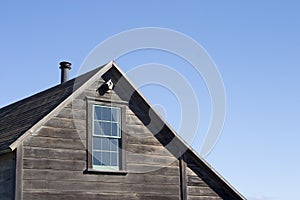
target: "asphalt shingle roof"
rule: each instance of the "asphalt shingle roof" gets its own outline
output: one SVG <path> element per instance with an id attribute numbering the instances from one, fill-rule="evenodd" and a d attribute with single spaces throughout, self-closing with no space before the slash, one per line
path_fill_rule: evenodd
<path id="1" fill-rule="evenodd" d="M 83 84 L 87 81 L 103 67 L 98 68 L 93 70 L 76 78 L 73 79 L 36 94 L 4 107 L 0 109 L 0 151 L 4 150 L 9 149 L 9 146 L 23 134 L 38 122 L 55 108 L 76 90 Z"/>

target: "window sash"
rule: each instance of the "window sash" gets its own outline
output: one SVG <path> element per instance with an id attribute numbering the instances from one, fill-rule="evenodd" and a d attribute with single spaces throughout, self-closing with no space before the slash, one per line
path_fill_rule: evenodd
<path id="1" fill-rule="evenodd" d="M 121 138 L 121 108 L 115 107 L 111 107 L 99 105 L 93 105 L 93 109 L 92 130 L 93 136 L 113 137 L 119 138 Z M 117 114 L 117 121 L 113 121 L 112 118 L 112 112 L 110 112 L 110 120 L 95 119 L 95 116 L 96 108 L 109 108 L 109 109 L 117 111 L 115 114 Z M 111 126 L 105 128 L 109 128 L 109 135 L 105 134 L 106 133 L 104 132 L 108 130 L 103 130 L 104 128 L 105 127 L 101 127 L 100 124 L 108 124 Z M 100 134 L 97 133 L 96 135 L 95 130 L 95 123 L 96 121 L 99 126 L 100 130 Z M 117 133 L 115 133 L 113 132 L 113 128 L 116 128 Z M 116 125 L 116 127 L 113 127 L 113 125 Z M 101 111 L 100 114 L 101 115 L 102 115 Z M 102 130 L 102 134 L 101 132 Z"/>
<path id="2" fill-rule="evenodd" d="M 120 153 L 121 137 L 121 108 L 115 107 L 111 107 L 99 105 L 93 105 L 92 130 L 92 157 L 92 167 L 97 170 L 119 170 L 121 166 L 120 165 Z M 100 112 L 101 118 L 105 118 L 105 120 L 101 119 L 95 119 L 96 115 L 96 108 L 108 108 L 111 110 L 114 110 L 114 112 L 117 116 L 112 117 L 112 111 L 110 113 L 110 117 L 102 116 L 102 110 L 97 111 Z M 102 134 L 95 133 L 95 123 L 99 123 L 99 127 L 101 124 L 101 122 L 109 123 L 110 125 L 109 135 L 102 130 Z M 105 149 L 103 145 L 103 139 L 107 139 L 109 148 Z M 117 125 L 117 133 L 114 133 L 112 127 L 113 123 Z M 94 147 L 94 141 L 99 138 L 98 142 L 101 141 L 98 147 Z M 117 140 L 117 145 L 112 151 L 112 141 Z M 107 119 L 110 118 L 110 120 Z"/>

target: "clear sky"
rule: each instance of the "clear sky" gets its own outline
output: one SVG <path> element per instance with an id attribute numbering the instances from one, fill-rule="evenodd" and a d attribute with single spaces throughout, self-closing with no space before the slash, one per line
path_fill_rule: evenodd
<path id="1" fill-rule="evenodd" d="M 71 1 L 0 1 L 0 64 L 1 68 L 0 89 L 0 107 L 55 85 L 59 83 L 59 74 L 58 63 L 63 60 L 72 61 L 71 77 L 75 77 L 82 63 L 92 49 L 110 36 L 129 29 L 145 27 L 159 27 L 172 29 L 184 33 L 195 40 L 204 47 L 216 64 L 223 80 L 226 92 L 226 117 L 223 132 L 215 148 L 205 159 L 236 188 L 249 199 L 256 200 L 273 199 L 277 200 L 298 199 L 298 191 L 300 175 L 299 169 L 300 139 L 300 95 L 299 91 L 300 81 L 300 1 L 182 1 L 178 3 L 171 1 Z M 186 70 L 189 66 L 176 56 L 163 52 L 146 50 L 127 54 L 116 61 L 125 72 L 141 64 L 152 62 L 166 64 L 180 72 L 187 71 L 184 77 L 193 79 L 193 74 Z M 165 111 L 167 121 L 177 130 L 179 121 L 173 113 L 178 109 L 172 95 L 161 96 L 156 93 L 168 93 L 165 89 L 155 85 L 140 88 L 153 104 L 161 104 L 161 109 Z M 200 99 L 201 123 L 200 129 L 207 130 L 210 112 L 209 94 L 201 95 L 207 93 L 204 83 L 197 85 L 191 83 Z M 202 137 L 201 133 L 191 145 L 199 152 Z"/>

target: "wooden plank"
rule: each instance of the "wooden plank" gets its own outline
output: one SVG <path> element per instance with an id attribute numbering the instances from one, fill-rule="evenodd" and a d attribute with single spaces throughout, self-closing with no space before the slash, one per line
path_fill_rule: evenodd
<path id="1" fill-rule="evenodd" d="M 47 190 L 70 191 L 82 191 L 82 192 L 86 191 L 106 193 L 107 192 L 111 192 L 120 193 L 118 192 L 126 193 L 130 193 L 134 191 L 138 193 L 144 193 L 149 194 L 153 193 L 156 194 L 160 194 L 163 192 L 166 196 L 166 194 L 179 195 L 179 189 L 178 185 L 151 184 L 144 184 L 136 183 L 132 184 L 126 183 L 127 184 L 119 183 L 118 184 L 114 183 L 93 182 L 93 185 L 89 182 L 79 181 L 81 182 L 73 181 L 75 182 L 55 181 L 33 180 L 24 180 L 24 190 Z"/>
<path id="2" fill-rule="evenodd" d="M 156 200 L 160 199 L 169 200 L 178 200 L 178 196 L 170 194 L 166 195 L 162 194 L 147 194 L 127 193 L 104 193 L 82 192 L 74 191 L 68 192 L 68 191 L 61 193 L 63 192 L 53 191 L 41 191 L 43 192 L 37 191 L 26 191 L 24 195 L 26 199 L 35 200 L 62 200 L 60 199 L 75 200 L 81 199 L 88 200 L 96 200 L 94 199 L 109 200 L 123 199 L 130 200 L 139 200 L 143 199 L 150 200 Z"/>
<path id="3" fill-rule="evenodd" d="M 179 159 L 179 163 L 180 179 L 180 192 L 181 200 L 187 200 L 187 182 L 186 178 L 187 180 L 186 169 L 186 164 L 183 158 L 181 156 Z"/>
<path id="4" fill-rule="evenodd" d="M 63 118 L 53 117 L 45 123 L 45 126 L 48 126 L 58 128 L 79 129 L 77 130 L 86 130 L 86 120 L 76 119 L 76 124 L 73 119 Z"/>
<path id="5" fill-rule="evenodd" d="M 86 138 L 86 131 L 84 130 L 70 129 L 64 128 L 60 128 L 43 126 L 38 132 L 37 135 L 41 137 L 61 138 L 66 139 L 81 139 L 85 140 Z"/>
<path id="6" fill-rule="evenodd" d="M 98 88 L 94 90 L 90 89 L 87 89 L 83 95 L 96 98 L 106 99 L 110 99 L 114 101 L 122 101 L 122 99 L 113 91 L 107 91 L 103 96 L 99 95 Z"/>
<path id="7" fill-rule="evenodd" d="M 121 129 L 122 127 L 121 133 L 122 137 L 121 142 L 120 151 L 119 151 L 121 155 L 120 162 L 120 166 L 121 170 L 127 171 L 127 150 L 127 137 L 126 137 L 124 132 L 126 131 L 126 124 L 127 126 L 126 117 L 126 110 L 128 109 L 127 106 L 123 105 L 118 107 L 122 108 L 121 109 Z"/>
<path id="8" fill-rule="evenodd" d="M 212 196 L 188 196 L 188 198 L 186 199 L 191 200 L 222 200 L 223 198 Z M 229 200 L 231 200 L 230 198 Z"/>
<path id="9" fill-rule="evenodd" d="M 24 149 L 24 158 L 47 158 L 51 159 L 70 160 L 80 160 L 84 161 L 86 158 L 86 151 L 84 150 L 64 149 L 52 149 L 48 148 L 32 147 L 27 147 L 27 145 Z"/>
<path id="10" fill-rule="evenodd" d="M 98 88 L 104 83 L 106 82 L 102 79 L 99 79 L 95 81 L 90 85 L 90 88 Z"/>
<path id="11" fill-rule="evenodd" d="M 89 89 L 88 87 L 85 91 L 80 94 L 77 98 L 82 99 L 89 97 L 91 99 L 95 100 L 101 98 L 102 100 L 106 100 L 111 101 L 109 100 L 116 101 L 120 101 L 125 102 L 113 91 L 107 91 L 104 95 L 100 95 L 98 89 L 99 88 L 95 88 Z"/>
<path id="12" fill-rule="evenodd" d="M 171 176 L 177 176 L 179 179 L 179 175 L 178 166 L 169 166 L 167 167 L 159 168 L 156 170 L 147 172 L 147 174 L 152 175 L 156 175 Z"/>
<path id="13" fill-rule="evenodd" d="M 131 173 L 142 173 L 153 174 L 157 174 L 175 176 L 179 176 L 179 173 L 178 166 L 174 166 L 178 163 L 172 163 L 173 166 L 153 165 L 129 163 L 127 165 L 127 171 L 129 171 Z"/>
<path id="14" fill-rule="evenodd" d="M 144 137 L 137 137 L 133 135 L 130 135 L 126 134 L 126 138 L 127 144 L 133 144 L 150 145 L 157 145 L 161 146 L 161 145 L 157 139 L 152 136 Z"/>
<path id="15" fill-rule="evenodd" d="M 126 117 L 127 123 L 130 124 L 144 125 L 137 117 L 135 114 L 127 114 Z"/>
<path id="16" fill-rule="evenodd" d="M 86 102 L 85 100 L 78 97 L 74 99 L 72 99 L 72 101 L 65 106 L 65 108 L 80 109 L 78 110 L 82 109 L 85 109 L 86 107 Z"/>
<path id="17" fill-rule="evenodd" d="M 138 124 L 128 124 L 126 125 L 127 131 L 127 133 L 130 134 L 134 135 L 137 134 L 143 134 L 147 136 L 153 136 L 149 130 L 144 125 Z"/>
<path id="18" fill-rule="evenodd" d="M 178 175 L 169 176 L 171 175 L 155 174 L 129 173 L 125 176 L 120 176 L 111 174 L 107 175 L 103 174 L 103 175 L 94 174 L 82 173 L 76 171 L 58 170 L 46 170 L 28 169 L 24 169 L 24 180 L 34 180 L 55 181 L 59 180 L 68 182 L 73 181 L 81 182 L 79 181 L 91 182 L 92 185 L 94 181 L 95 182 L 112 183 L 126 183 L 155 184 L 159 184 L 163 183 L 167 185 L 178 185 L 179 179 Z"/>
<path id="19" fill-rule="evenodd" d="M 177 163 L 178 162 L 176 158 L 169 156 L 165 156 L 151 155 L 136 153 L 127 152 L 127 162 L 129 163 L 144 164 L 159 165 L 163 165 L 163 166 L 167 165 L 167 166 L 175 162 Z"/>
<path id="20" fill-rule="evenodd" d="M 104 194 L 96 193 L 80 192 L 73 191 L 69 193 L 63 192 L 58 192 L 56 191 L 55 193 L 51 191 L 36 191 L 38 192 L 32 191 L 26 191 L 24 194 L 25 199 L 36 200 L 60 200 L 64 199 L 69 200 L 79 200 L 77 199 L 92 200 L 98 199 L 105 200 L 125 199 L 131 200 L 135 200 L 136 199 L 134 194 Z"/>
<path id="21" fill-rule="evenodd" d="M 25 141 L 24 142 L 24 146 L 39 147 L 45 148 L 62 149 L 70 149 L 81 150 L 85 150 L 84 144 L 86 142 L 79 139 L 67 139 L 55 138 L 43 137 L 35 136 L 31 136 L 31 138 L 29 138 Z"/>
<path id="22" fill-rule="evenodd" d="M 135 153 L 155 155 L 169 156 L 172 157 L 172 154 L 168 151 L 162 146 L 160 145 L 153 145 L 135 144 L 127 144 L 126 149 L 126 151 L 133 153 Z"/>
<path id="23" fill-rule="evenodd" d="M 40 159 L 24 158 L 23 162 L 24 164 L 24 169 L 48 169 L 63 170 L 78 171 L 82 173 L 86 168 L 86 162 L 84 161 L 80 161 L 64 160 L 44 159 Z"/>
<path id="24" fill-rule="evenodd" d="M 204 187 L 208 187 L 208 186 L 202 179 L 195 175 L 196 176 L 188 175 L 187 178 L 187 182 L 188 186 L 195 186 Z"/>
<path id="25" fill-rule="evenodd" d="M 85 120 L 86 118 L 86 110 L 84 109 L 76 109 L 68 107 L 66 107 L 62 109 L 54 116 L 60 118 L 76 119 L 80 119 Z"/>
<path id="26" fill-rule="evenodd" d="M 218 194 L 210 188 L 208 187 L 200 187 L 194 186 L 190 186 L 188 187 L 187 188 L 187 194 L 190 196 L 217 196 L 218 198 Z"/>
<path id="27" fill-rule="evenodd" d="M 18 200 L 23 200 L 23 144 L 20 144 L 16 150 L 16 178 L 15 195 L 15 199 Z"/>

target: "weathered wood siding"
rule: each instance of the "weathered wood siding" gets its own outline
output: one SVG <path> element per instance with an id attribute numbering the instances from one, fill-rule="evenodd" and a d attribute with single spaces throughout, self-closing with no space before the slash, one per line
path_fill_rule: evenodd
<path id="1" fill-rule="evenodd" d="M 210 188 L 208 184 L 203 180 L 192 170 L 188 167 L 187 167 L 186 171 L 187 191 L 187 199 L 190 200 L 204 200 L 202 199 L 217 200 L 222 199 L 214 190 Z"/>
<path id="2" fill-rule="evenodd" d="M 149 109 L 135 93 L 132 99 L 129 91 L 121 85 L 115 88 L 119 95 L 112 91 L 100 96 L 96 90 L 105 82 L 101 79 L 93 83 L 77 97 L 49 119 L 35 132 L 23 142 L 22 164 L 23 168 L 22 174 L 23 178 L 22 187 L 23 200 L 35 200 L 82 199 L 88 200 L 101 199 L 164 199 L 169 200 L 223 199 L 238 199 L 227 195 L 228 191 L 210 178 L 215 180 L 215 176 L 203 163 L 199 165 L 198 160 L 182 159 L 182 153 L 187 155 L 191 152 L 185 153 L 185 149 L 176 137 L 172 135 L 163 123 L 161 128 L 158 120 L 153 120 L 157 123 L 152 123 L 147 111 Z M 88 103 L 87 99 L 100 99 L 104 103 L 113 102 L 125 106 L 125 114 L 123 118 L 122 137 L 125 141 L 123 148 L 126 174 L 106 173 L 98 174 L 87 172 L 87 161 L 88 157 L 87 150 L 87 117 Z M 151 133 L 156 129 L 160 130 L 156 133 Z M 170 140 L 174 143 L 169 145 Z"/>
<path id="3" fill-rule="evenodd" d="M 126 170 L 129 172 L 125 175 L 115 174 L 95 174 L 85 173 L 87 166 L 86 139 L 86 96 L 109 100 L 122 101 L 113 91 L 100 97 L 95 90 L 104 82 L 95 82 L 75 100 L 70 104 L 65 107 L 52 118 L 47 121 L 38 131 L 24 141 L 23 146 L 23 196 L 24 200 L 32 200 L 83 199 L 87 200 L 100 199 L 167 199 L 180 199 L 180 176 L 178 159 L 166 150 L 130 109 L 126 105 L 125 125 L 122 137 L 126 140 L 125 152 Z"/>
<path id="4" fill-rule="evenodd" d="M 12 153 L 0 154 L 0 199 L 3 200 L 12 200 L 14 199 L 15 185 L 15 152 L 10 152 Z"/>

